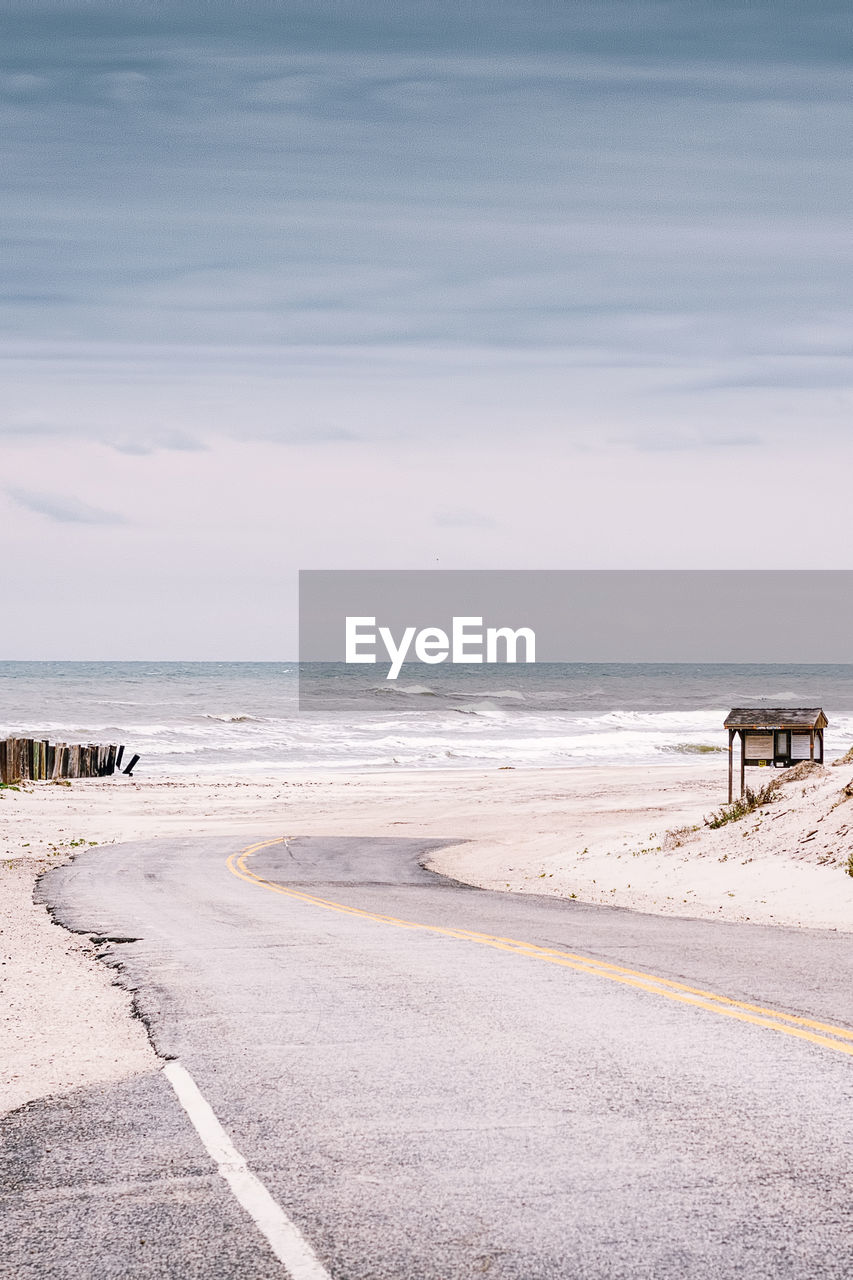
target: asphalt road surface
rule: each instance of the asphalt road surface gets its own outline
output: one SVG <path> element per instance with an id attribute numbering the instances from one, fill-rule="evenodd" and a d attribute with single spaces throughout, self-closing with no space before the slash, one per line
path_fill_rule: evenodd
<path id="1" fill-rule="evenodd" d="M 244 856 L 234 840 L 156 841 L 90 851 L 44 878 L 41 895 L 65 926 L 104 938 L 104 956 L 131 989 L 159 1054 L 185 1067 L 264 1193 L 313 1253 L 301 1275 L 346 1280 L 656 1280 L 735 1277 L 819 1280 L 853 1275 L 853 949 L 849 935 L 662 918 L 563 901 L 474 890 L 428 873 L 418 865 L 432 846 L 412 840 L 300 839 L 276 842 Z M 216 1166 L 165 1070 L 119 1085 L 93 1088 L 27 1106 L 3 1121 L 0 1274 L 20 1280 L 74 1277 L 282 1278 L 289 1269 L 233 1192 L 242 1177 L 227 1155 Z"/>

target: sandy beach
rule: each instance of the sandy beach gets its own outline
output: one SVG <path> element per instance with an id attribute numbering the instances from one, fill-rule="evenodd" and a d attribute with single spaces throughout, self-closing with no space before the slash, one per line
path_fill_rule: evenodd
<path id="1" fill-rule="evenodd" d="M 720 756 L 705 763 L 615 768 L 448 770 L 229 779 L 196 777 L 170 781 L 80 780 L 67 785 L 35 784 L 0 791 L 0 881 L 3 1002 L 7 1010 L 3 1031 L 0 1112 L 45 1094 L 157 1068 L 141 1024 L 132 1017 L 129 997 L 97 960 L 97 945 L 61 930 L 31 898 L 40 871 L 84 847 L 102 846 L 105 859 L 112 843 L 177 835 L 393 835 L 422 836 L 449 842 L 431 861 L 432 869 L 472 884 L 505 891 L 540 893 L 665 914 L 853 931 L 853 879 L 846 871 L 853 848 L 853 798 L 846 792 L 853 766 L 818 768 L 786 781 L 781 773 L 776 797 L 765 808 L 715 830 L 704 824 L 726 799 L 725 761 Z"/>

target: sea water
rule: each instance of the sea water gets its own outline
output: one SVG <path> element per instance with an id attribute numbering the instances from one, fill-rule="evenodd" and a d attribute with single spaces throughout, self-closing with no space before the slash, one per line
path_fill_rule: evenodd
<path id="1" fill-rule="evenodd" d="M 0 735 L 39 736 L 63 742 L 118 742 L 141 756 L 137 777 L 214 773 L 241 775 L 312 769 L 366 770 L 388 768 L 531 767 L 704 761 L 725 750 L 724 716 L 734 705 L 823 706 L 829 720 L 826 742 L 828 760 L 853 746 L 853 665 L 539 664 L 532 666 L 405 666 L 398 681 L 386 681 L 382 667 L 305 666 L 300 673 L 297 663 L 96 663 L 0 662 Z"/>

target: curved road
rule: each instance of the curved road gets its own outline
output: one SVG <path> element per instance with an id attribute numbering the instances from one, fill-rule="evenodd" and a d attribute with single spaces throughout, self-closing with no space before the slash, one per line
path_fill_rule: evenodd
<path id="1" fill-rule="evenodd" d="M 103 938 L 105 956 L 132 990 L 159 1054 L 185 1067 L 251 1173 L 223 1155 L 221 1175 L 164 1072 L 29 1105 L 2 1122 L 4 1206 L 0 1274 L 17 1277 L 282 1278 L 289 1272 L 232 1191 L 248 1178 L 306 1241 L 303 1275 L 346 1280 L 495 1280 L 848 1277 L 853 1271 L 853 949 L 850 936 L 654 917 L 565 901 L 476 890 L 437 877 L 419 866 L 436 844 L 405 840 L 297 838 L 257 844 L 248 854 L 234 839 L 159 841 L 92 850 L 43 878 L 41 895 L 61 924 Z"/>

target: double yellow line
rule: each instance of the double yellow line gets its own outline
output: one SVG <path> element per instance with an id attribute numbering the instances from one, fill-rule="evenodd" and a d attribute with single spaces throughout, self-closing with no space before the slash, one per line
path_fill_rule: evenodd
<path id="1" fill-rule="evenodd" d="M 853 1057 L 853 1030 L 740 1001 L 666 978 L 577 954 L 551 949 L 522 941 L 478 932 L 410 921 L 361 909 L 321 898 L 303 891 L 270 882 L 254 874 L 246 865 L 247 859 L 262 849 L 286 842 L 286 837 L 258 843 L 230 856 L 227 861 L 228 869 L 238 878 L 280 895 L 331 911 L 402 929 L 425 932 L 481 945 L 599 977 L 678 1002 L 785 1034 Z"/>

